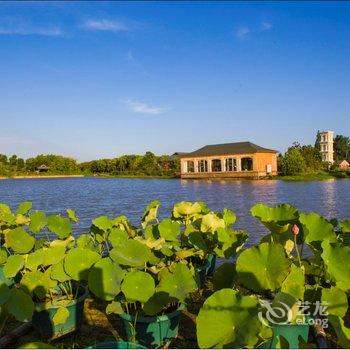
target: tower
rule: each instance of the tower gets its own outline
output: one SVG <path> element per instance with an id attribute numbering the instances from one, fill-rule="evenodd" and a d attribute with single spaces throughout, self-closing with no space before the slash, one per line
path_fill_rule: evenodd
<path id="1" fill-rule="evenodd" d="M 334 151 L 333 150 L 333 140 L 334 132 L 332 131 L 322 131 L 324 132 L 320 132 L 320 152 L 322 156 L 323 161 L 332 163 L 334 162 L 333 155 Z"/>

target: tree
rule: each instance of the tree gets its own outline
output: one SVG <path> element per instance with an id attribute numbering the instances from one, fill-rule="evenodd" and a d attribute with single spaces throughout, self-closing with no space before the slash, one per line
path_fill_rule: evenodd
<path id="1" fill-rule="evenodd" d="M 317 148 L 310 145 L 305 145 L 300 148 L 300 152 L 305 162 L 306 170 L 310 172 L 321 170 L 323 167 L 322 157 L 321 154 Z"/>
<path id="2" fill-rule="evenodd" d="M 337 135 L 334 140 L 334 157 L 337 162 L 338 162 L 345 159 L 346 160 L 350 160 L 350 138 L 342 135 Z"/>
<path id="3" fill-rule="evenodd" d="M 296 175 L 304 173 L 306 169 L 306 164 L 304 159 L 301 153 L 300 149 L 299 149 L 295 147 L 292 147 L 287 150 L 281 162 L 281 170 L 283 175 Z"/>
<path id="4" fill-rule="evenodd" d="M 321 137 L 319 129 L 317 132 L 315 144 L 314 146 L 316 150 L 321 151 L 320 143 L 321 141 Z"/>

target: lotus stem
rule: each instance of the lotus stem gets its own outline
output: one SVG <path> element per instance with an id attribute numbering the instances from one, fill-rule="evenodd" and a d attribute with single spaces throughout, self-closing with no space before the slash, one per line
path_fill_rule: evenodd
<path id="1" fill-rule="evenodd" d="M 296 250 L 299 263 L 299 267 L 301 267 L 301 260 L 298 247 L 297 243 L 297 239 L 296 237 L 298 236 L 294 235 L 294 240 L 295 248 Z"/>

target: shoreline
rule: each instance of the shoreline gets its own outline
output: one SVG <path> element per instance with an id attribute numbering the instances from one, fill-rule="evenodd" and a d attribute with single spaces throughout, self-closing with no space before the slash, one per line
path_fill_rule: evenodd
<path id="1" fill-rule="evenodd" d="M 0 180 L 15 179 L 37 179 L 56 178 L 80 178 L 85 176 L 83 175 L 17 175 L 19 176 L 7 177 L 0 177 Z"/>

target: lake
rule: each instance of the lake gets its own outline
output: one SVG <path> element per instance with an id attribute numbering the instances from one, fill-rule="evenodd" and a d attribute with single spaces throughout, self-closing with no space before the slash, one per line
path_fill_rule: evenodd
<path id="1" fill-rule="evenodd" d="M 13 209 L 22 201 L 28 200 L 33 202 L 33 208 L 51 213 L 63 213 L 67 207 L 75 210 L 80 218 L 80 222 L 75 229 L 76 234 L 87 231 L 93 218 L 102 215 L 113 217 L 123 214 L 127 216 L 133 224 L 138 224 L 144 209 L 148 203 L 158 198 L 162 203 L 159 213 L 160 218 L 169 214 L 174 203 L 181 201 L 205 201 L 212 210 L 221 210 L 225 207 L 232 209 L 239 219 L 234 227 L 247 229 L 250 235 L 250 243 L 256 243 L 265 232 L 264 227 L 249 214 L 249 210 L 254 203 L 261 202 L 271 205 L 282 203 L 289 203 L 304 211 L 315 211 L 329 218 L 350 218 L 350 180 L 337 180 L 306 182 L 287 182 L 275 180 L 261 180 L 257 181 L 241 180 L 199 180 L 102 178 L 87 177 L 87 178 L 15 179 L 0 180 L 0 202 L 9 204 Z"/>

